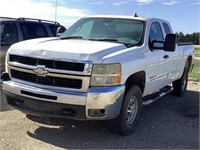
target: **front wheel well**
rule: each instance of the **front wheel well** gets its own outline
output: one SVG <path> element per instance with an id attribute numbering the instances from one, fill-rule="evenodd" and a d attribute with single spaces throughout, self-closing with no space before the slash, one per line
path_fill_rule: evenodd
<path id="1" fill-rule="evenodd" d="M 146 73 L 144 71 L 140 71 L 140 72 L 135 73 L 129 76 L 126 81 L 125 83 L 126 91 L 127 91 L 134 85 L 135 85 L 139 86 L 143 94 L 145 88 L 146 78 Z"/>

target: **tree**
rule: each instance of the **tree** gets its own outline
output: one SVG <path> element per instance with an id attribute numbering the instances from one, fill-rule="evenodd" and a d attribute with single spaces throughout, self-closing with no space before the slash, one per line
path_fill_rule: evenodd
<path id="1" fill-rule="evenodd" d="M 195 44 L 195 45 L 199 45 L 200 43 L 200 33 L 199 32 L 195 32 L 191 34 L 186 34 L 185 36 L 183 32 L 181 32 L 177 33 L 176 31 L 177 38 L 177 42 L 191 42 Z"/>

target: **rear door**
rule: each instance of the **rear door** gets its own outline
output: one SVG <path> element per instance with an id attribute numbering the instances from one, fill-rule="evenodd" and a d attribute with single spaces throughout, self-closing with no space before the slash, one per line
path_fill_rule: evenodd
<path id="1" fill-rule="evenodd" d="M 163 75 L 167 75 L 165 77 L 165 84 L 169 84 L 170 83 L 176 79 L 178 66 L 178 51 L 176 46 L 176 50 L 172 52 L 167 51 L 166 50 L 163 58 L 163 63 L 165 63 L 165 68 L 160 67 L 161 71 L 162 69 Z M 168 23 L 163 21 L 161 25 L 162 25 L 163 29 L 164 36 L 166 36 L 166 34 L 173 33 L 172 30 L 168 24 Z"/>

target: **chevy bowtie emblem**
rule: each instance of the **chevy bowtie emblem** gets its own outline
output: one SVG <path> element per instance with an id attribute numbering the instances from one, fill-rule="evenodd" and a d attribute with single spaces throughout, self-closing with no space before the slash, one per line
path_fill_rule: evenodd
<path id="1" fill-rule="evenodd" d="M 32 71 L 37 74 L 39 76 L 46 76 L 48 74 L 48 70 L 44 67 L 46 66 L 43 66 L 37 65 L 37 68 Z"/>

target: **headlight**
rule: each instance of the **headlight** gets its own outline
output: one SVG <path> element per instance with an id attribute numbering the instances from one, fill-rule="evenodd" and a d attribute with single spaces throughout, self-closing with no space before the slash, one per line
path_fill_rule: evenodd
<path id="1" fill-rule="evenodd" d="M 90 86 L 108 86 L 119 85 L 121 81 L 121 65 L 119 64 L 102 64 L 100 65 L 94 65 L 92 71 L 92 75 L 91 79 Z"/>

